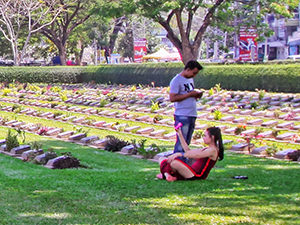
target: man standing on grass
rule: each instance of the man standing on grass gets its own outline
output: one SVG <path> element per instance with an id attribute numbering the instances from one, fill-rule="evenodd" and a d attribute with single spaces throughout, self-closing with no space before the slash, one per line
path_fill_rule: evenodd
<path id="1" fill-rule="evenodd" d="M 185 66 L 183 71 L 175 76 L 170 83 L 170 90 L 169 97 L 171 102 L 174 102 L 175 112 L 174 114 L 175 126 L 182 122 L 182 133 L 187 143 L 189 145 L 194 131 L 197 114 L 196 100 L 202 97 L 203 92 L 196 91 L 194 87 L 194 81 L 193 79 L 203 67 L 196 61 L 189 61 Z M 184 152 L 184 151 L 177 136 L 176 143 L 174 149 L 174 153 L 179 152 Z M 183 161 L 188 162 L 186 158 L 181 158 Z"/>

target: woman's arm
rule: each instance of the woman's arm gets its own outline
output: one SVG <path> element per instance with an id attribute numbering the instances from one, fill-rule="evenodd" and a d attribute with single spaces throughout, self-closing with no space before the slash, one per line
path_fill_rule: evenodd
<path id="1" fill-rule="evenodd" d="M 210 157 L 214 155 L 214 149 L 210 148 L 205 148 L 203 149 L 194 149 L 189 151 L 185 153 L 184 152 L 184 157 L 189 158 L 198 159 L 203 158 Z"/>
<path id="2" fill-rule="evenodd" d="M 187 158 L 198 159 L 202 158 L 211 157 L 215 154 L 214 149 L 210 148 L 206 148 L 208 149 L 193 149 L 188 151 L 184 153 L 178 152 L 173 154 L 168 157 L 168 163 L 170 163 L 176 158 L 183 156 Z"/>
<path id="3" fill-rule="evenodd" d="M 180 142 L 182 147 L 185 152 L 189 151 L 190 149 L 182 134 L 181 129 L 180 127 L 177 131 L 176 129 Z"/>

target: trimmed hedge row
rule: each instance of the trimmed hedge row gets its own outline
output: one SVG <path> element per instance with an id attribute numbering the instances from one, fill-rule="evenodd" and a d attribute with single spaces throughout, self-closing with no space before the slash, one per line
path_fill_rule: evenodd
<path id="1" fill-rule="evenodd" d="M 168 86 L 171 79 L 184 68 L 182 63 L 148 63 L 144 64 L 132 64 L 110 65 L 79 67 L 0 67 L 0 82 L 11 82 L 14 80 L 21 82 L 66 83 L 78 83 L 89 82 L 104 83 L 127 84 L 150 84 L 154 82 L 156 86 Z M 243 65 L 237 65 L 204 65 L 204 69 L 195 78 L 195 84 L 197 88 L 209 89 L 219 83 L 222 88 L 230 90 L 248 90 L 263 89 L 267 91 L 280 92 L 300 93 L 300 64 L 254 65 L 247 64 Z"/>
<path id="2" fill-rule="evenodd" d="M 248 90 L 252 91 L 256 89 L 263 89 L 268 91 L 279 92 L 283 92 L 300 93 L 300 64 L 292 64 L 290 65 L 234 65 L 210 66 L 206 67 L 200 75 L 195 80 L 195 85 L 198 87 L 208 88 L 220 83 L 222 88 L 226 89 L 239 90 Z"/>
<path id="3" fill-rule="evenodd" d="M 82 67 L 0 67 L 0 82 L 9 82 L 18 81 L 24 83 L 26 82 L 31 83 L 77 83 L 82 73 L 82 71 L 86 68 Z"/>

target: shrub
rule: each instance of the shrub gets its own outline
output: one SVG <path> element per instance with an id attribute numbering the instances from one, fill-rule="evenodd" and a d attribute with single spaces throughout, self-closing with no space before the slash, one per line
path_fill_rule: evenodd
<path id="1" fill-rule="evenodd" d="M 203 137 L 204 133 L 204 131 L 202 130 L 196 130 L 193 135 L 193 139 L 199 139 Z"/>
<path id="2" fill-rule="evenodd" d="M 11 131 L 11 129 L 9 129 L 7 134 L 6 141 L 6 151 L 9 151 L 14 148 L 19 146 L 19 143 L 17 138 L 18 134 L 13 135 Z"/>
<path id="3" fill-rule="evenodd" d="M 35 141 L 31 143 L 30 142 L 31 149 L 34 150 L 38 150 L 42 148 L 42 143 Z"/>
<path id="4" fill-rule="evenodd" d="M 265 151 L 268 156 L 272 156 L 281 149 L 278 149 L 277 145 L 274 143 L 270 146 L 269 145 Z"/>
<path id="5" fill-rule="evenodd" d="M 110 135 L 108 135 L 107 137 L 106 135 L 107 142 L 105 146 L 105 150 L 113 152 L 118 151 L 119 151 L 124 147 L 130 144 L 129 143 L 129 142 L 122 140 L 114 136 Z"/>
<path id="6" fill-rule="evenodd" d="M 240 134 L 244 131 L 246 130 L 246 126 L 244 125 L 239 125 L 235 128 L 234 133 L 235 135 L 239 135 Z"/>
<path id="7" fill-rule="evenodd" d="M 222 112 L 218 110 L 216 110 L 213 112 L 214 116 L 215 121 L 216 120 L 220 120 L 223 116 Z"/>

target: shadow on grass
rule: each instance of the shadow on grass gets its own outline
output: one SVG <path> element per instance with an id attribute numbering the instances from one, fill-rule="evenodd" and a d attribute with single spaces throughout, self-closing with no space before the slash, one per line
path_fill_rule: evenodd
<path id="1" fill-rule="evenodd" d="M 0 203 L 0 216 L 4 220 L 3 224 L 17 224 L 17 220 L 23 224 L 142 224 L 234 224 L 240 223 L 249 224 L 297 224 L 299 217 L 299 192 L 300 168 L 298 164 L 258 158 L 226 152 L 224 160 L 217 163 L 206 181 L 180 181 L 171 183 L 161 180 L 156 180 L 155 176 L 159 171 L 157 163 L 95 149 L 66 142 L 51 140 L 41 141 L 45 149 L 50 147 L 59 152 L 69 151 L 85 165 L 90 166 L 91 169 L 50 170 L 39 166 L 23 163 L 14 163 L 13 159 L 1 159 L 2 164 L 0 175 L 1 182 Z M 241 180 L 231 179 L 237 175 L 243 175 L 248 176 L 249 180 Z"/>

